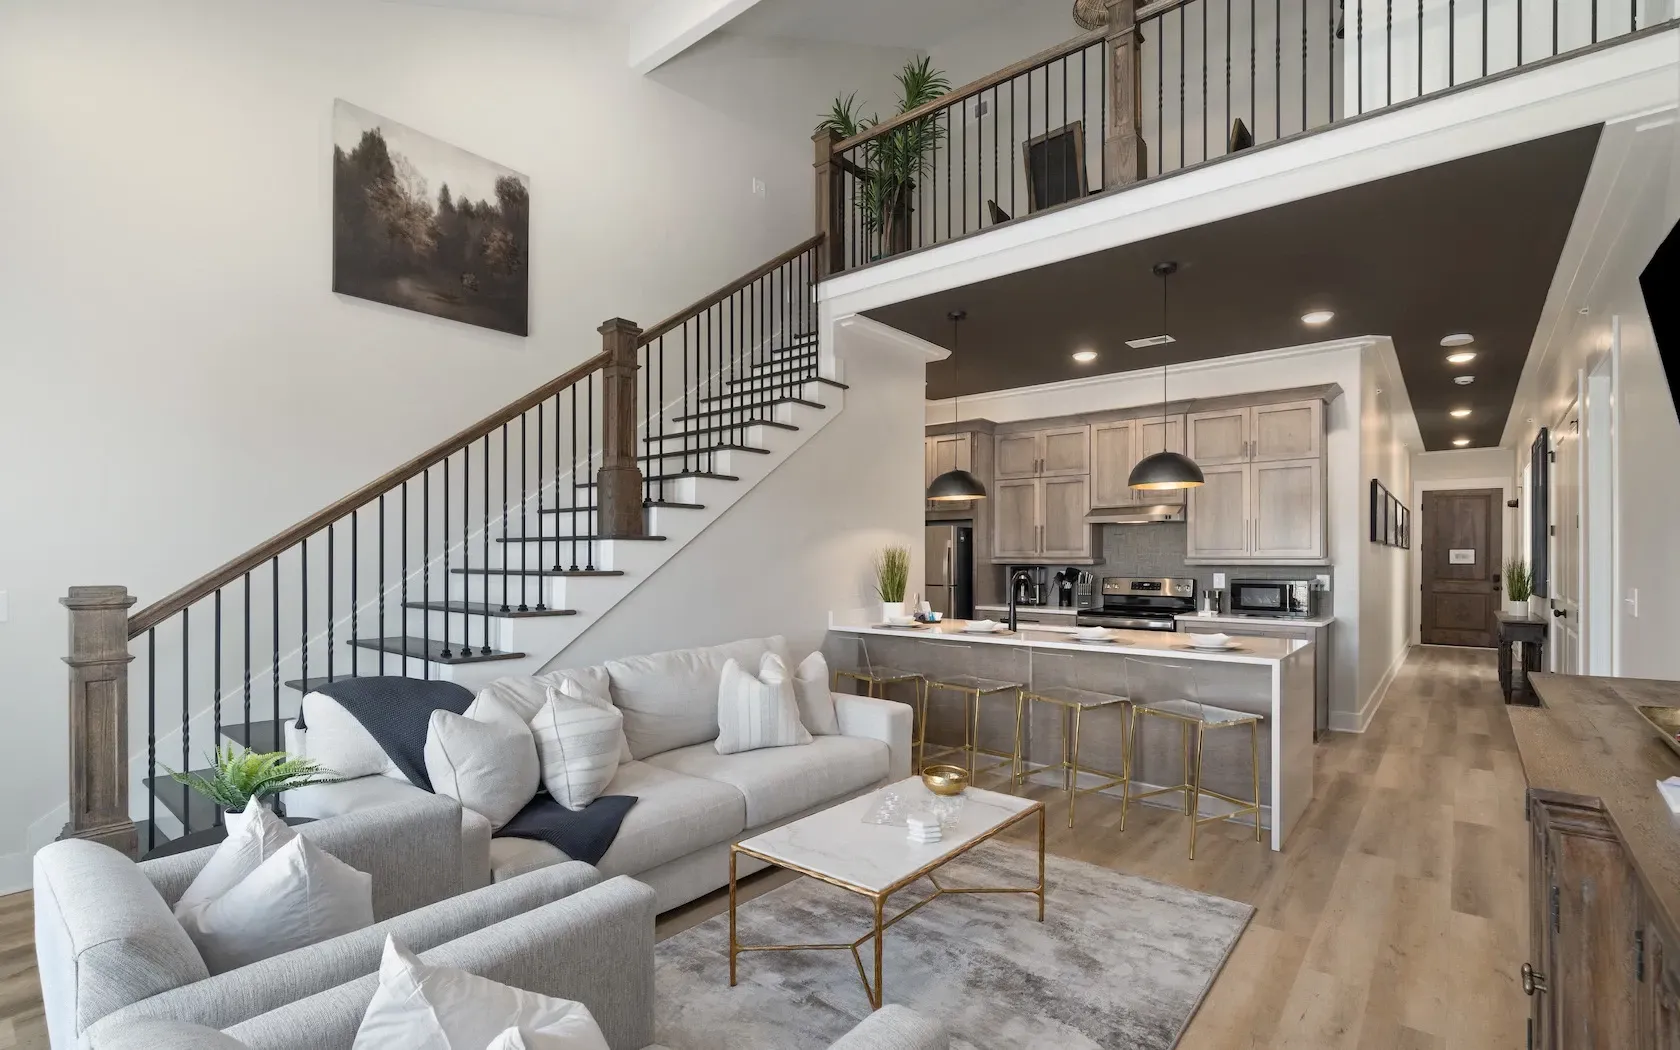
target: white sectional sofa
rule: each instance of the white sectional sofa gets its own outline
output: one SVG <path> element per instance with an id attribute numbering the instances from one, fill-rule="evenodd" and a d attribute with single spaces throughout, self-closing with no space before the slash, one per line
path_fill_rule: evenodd
<path id="1" fill-rule="evenodd" d="M 622 763 L 605 793 L 638 797 L 598 867 L 604 876 L 629 875 L 653 888 L 662 912 L 727 885 L 729 848 L 734 842 L 910 775 L 912 710 L 902 703 L 834 693 L 839 735 L 815 735 L 812 744 L 720 755 L 716 752 L 718 691 L 723 665 L 730 657 L 754 669 L 766 651 L 775 651 L 794 667 L 784 638 L 774 637 L 628 658 L 564 673 L 607 679 L 613 703 L 622 711 L 630 760 Z M 471 888 L 569 859 L 548 843 L 533 839 L 492 838 L 485 818 L 463 811 L 464 882 Z M 393 771 L 287 793 L 287 813 L 296 816 L 330 817 L 413 797 L 422 790 Z M 534 679 L 501 679 L 488 688 L 539 694 L 560 672 Z M 310 755 L 310 730 L 300 730 L 288 725 L 287 748 L 295 754 Z M 743 874 L 763 866 L 742 862 Z"/>

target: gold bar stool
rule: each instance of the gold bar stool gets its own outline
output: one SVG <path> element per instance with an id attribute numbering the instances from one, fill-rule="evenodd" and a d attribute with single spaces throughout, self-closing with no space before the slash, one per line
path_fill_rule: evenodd
<path id="1" fill-rule="evenodd" d="M 870 668 L 849 670 L 841 669 L 833 671 L 834 689 L 838 693 L 841 678 L 846 678 L 862 684 L 866 697 L 883 698 L 885 688 L 890 685 L 908 682 L 915 684 L 915 709 L 920 725 L 915 745 L 918 761 L 925 760 L 926 714 L 928 693 L 926 677 L 923 673 L 882 666 Z"/>
<path id="2" fill-rule="evenodd" d="M 1093 768 L 1083 770 L 1105 778 L 1101 783 L 1086 787 L 1078 786 L 1081 718 L 1084 711 L 1099 708 L 1113 708 L 1120 713 L 1122 757 L 1127 754 L 1127 723 L 1125 707 L 1130 701 L 1125 697 L 1071 687 L 1056 686 L 1022 690 L 1023 703 L 1018 705 L 1015 742 L 1017 764 L 1012 770 L 1012 788 L 1018 790 L 1019 783 L 1034 772 L 1063 771 L 1068 804 L 1068 827 L 1074 827 L 1076 797 L 1079 793 L 1100 791 L 1128 782 L 1130 776 Z M 1060 763 L 1029 772 L 1022 757 L 1022 713 L 1031 711 L 1033 704 L 1040 702 L 1057 706 L 1062 712 L 1062 757 Z"/>
<path id="3" fill-rule="evenodd" d="M 1014 692 L 1015 696 L 1017 725 L 1020 718 L 1023 686 L 1019 683 L 968 675 L 955 675 L 927 679 L 927 694 L 938 689 L 962 694 L 965 701 L 965 742 L 963 746 L 943 748 L 941 753 L 962 753 L 967 755 L 967 769 L 972 783 L 975 773 L 975 758 L 981 754 L 1010 760 L 1012 775 L 1019 755 L 1013 752 L 1008 753 L 980 748 L 979 740 L 980 699 L 985 696 Z M 924 717 L 923 737 L 924 741 L 923 761 L 925 761 L 925 729 L 926 721 Z"/>
<path id="4" fill-rule="evenodd" d="M 1257 729 L 1261 716 L 1201 703 L 1197 698 L 1195 671 L 1192 666 L 1139 661 L 1127 658 L 1125 662 L 1132 708 L 1128 773 L 1135 774 L 1138 758 L 1140 716 L 1160 718 L 1180 724 L 1184 761 L 1183 783 L 1134 794 L 1128 778 L 1122 800 L 1121 828 L 1124 832 L 1129 801 L 1177 791 L 1185 792 L 1185 811 L 1190 820 L 1189 859 L 1194 859 L 1198 828 L 1203 824 L 1231 820 L 1252 813 L 1255 841 L 1262 841 Z M 1244 800 L 1201 787 L 1203 744 L 1207 731 L 1245 727 L 1249 728 L 1253 800 Z M 1205 817 L 1200 815 L 1200 802 L 1204 794 L 1237 807 L 1228 813 Z M 1163 688 L 1140 688 L 1144 681 L 1154 677 L 1158 684 L 1166 674 L 1175 679 Z"/>

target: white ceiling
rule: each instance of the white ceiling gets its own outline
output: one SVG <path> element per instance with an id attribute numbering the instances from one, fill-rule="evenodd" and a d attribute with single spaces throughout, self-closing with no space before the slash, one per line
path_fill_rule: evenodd
<path id="1" fill-rule="evenodd" d="M 652 5 L 645 0 L 385 0 L 383 2 L 531 15 L 584 17 L 613 22 L 626 23 L 643 13 Z"/>
<path id="2" fill-rule="evenodd" d="M 937 43 L 953 37 L 1015 5 L 1019 0 L 761 0 L 727 26 L 730 32 L 759 37 L 785 38 L 926 50 Z"/>

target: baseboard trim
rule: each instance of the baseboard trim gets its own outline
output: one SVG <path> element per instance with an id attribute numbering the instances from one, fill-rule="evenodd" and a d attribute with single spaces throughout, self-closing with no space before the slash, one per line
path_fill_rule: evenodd
<path id="1" fill-rule="evenodd" d="M 1358 733 L 1365 732 L 1384 700 L 1389 689 L 1409 655 L 1411 649 L 1410 645 L 1403 647 L 1370 694 L 1358 712 L 1330 711 L 1327 728 L 1331 731 Z"/>

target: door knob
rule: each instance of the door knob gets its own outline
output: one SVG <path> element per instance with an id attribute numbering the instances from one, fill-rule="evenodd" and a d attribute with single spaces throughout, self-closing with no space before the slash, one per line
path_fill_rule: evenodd
<path id="1" fill-rule="evenodd" d="M 1567 618 L 1567 610 L 1563 609 L 1554 609 L 1553 614 L 1555 618 Z"/>
<path id="2" fill-rule="evenodd" d="M 1550 991 L 1544 975 L 1534 970 L 1530 964 L 1523 963 L 1520 970 L 1521 984 L 1526 995 L 1532 996 L 1538 993 L 1544 993 Z"/>

